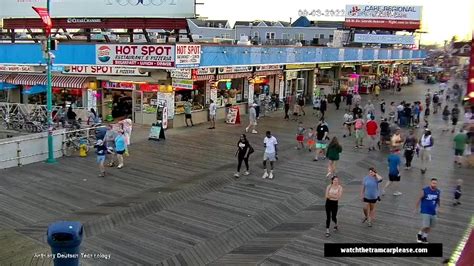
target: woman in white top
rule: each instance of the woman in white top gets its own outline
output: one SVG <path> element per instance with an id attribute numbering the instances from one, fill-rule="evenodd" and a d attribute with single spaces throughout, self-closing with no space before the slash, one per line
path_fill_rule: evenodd
<path id="1" fill-rule="evenodd" d="M 131 137 L 133 122 L 130 117 L 126 118 L 118 123 L 122 125 L 123 132 L 124 130 L 124 135 L 127 146 L 131 144 Z"/>
<path id="2" fill-rule="evenodd" d="M 343 192 L 343 188 L 339 183 L 339 179 L 337 176 L 333 176 L 331 180 L 331 184 L 327 186 L 326 193 L 325 198 L 326 196 L 326 202 L 325 206 L 326 212 L 326 237 L 330 236 L 329 229 L 331 218 L 335 225 L 334 232 L 338 230 L 337 220 L 338 202 L 341 197 Z"/>

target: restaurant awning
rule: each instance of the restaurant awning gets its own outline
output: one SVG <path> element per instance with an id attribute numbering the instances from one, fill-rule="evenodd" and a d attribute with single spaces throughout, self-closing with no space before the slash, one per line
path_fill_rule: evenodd
<path id="1" fill-rule="evenodd" d="M 16 85 L 8 83 L 2 82 L 0 82 L 0 91 L 13 89 L 14 87 L 15 89 Z"/>
<path id="2" fill-rule="evenodd" d="M 88 76 L 52 76 L 52 87 L 71 88 L 86 88 L 88 83 L 86 83 Z M 47 85 L 47 75 L 22 74 L 18 74 L 12 81 L 13 84 L 34 86 L 35 85 Z"/>
<path id="3" fill-rule="evenodd" d="M 27 90 L 25 90 L 21 93 L 28 95 L 32 95 L 41 93 L 45 93 L 46 91 L 46 86 L 44 85 L 34 85 L 34 86 Z"/>
<path id="4" fill-rule="evenodd" d="M 6 82 L 8 78 L 10 75 L 11 74 L 4 74 L 0 73 L 0 82 Z"/>

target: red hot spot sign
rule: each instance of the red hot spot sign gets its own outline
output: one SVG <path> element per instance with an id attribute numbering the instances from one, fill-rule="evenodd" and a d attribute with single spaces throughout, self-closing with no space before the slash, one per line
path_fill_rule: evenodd
<path id="1" fill-rule="evenodd" d="M 175 54 L 175 47 L 171 45 L 96 45 L 96 63 L 99 65 L 133 66 L 156 68 L 174 68 L 175 64 L 174 60 Z"/>

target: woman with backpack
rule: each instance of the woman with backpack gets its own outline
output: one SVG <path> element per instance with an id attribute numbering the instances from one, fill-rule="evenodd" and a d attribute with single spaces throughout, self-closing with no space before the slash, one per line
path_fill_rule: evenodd
<path id="1" fill-rule="evenodd" d="M 240 176 L 240 171 L 242 164 L 242 162 L 244 162 L 246 167 L 246 171 L 244 173 L 245 176 L 248 176 L 250 174 L 249 171 L 249 165 L 248 160 L 249 162 L 249 157 L 254 151 L 253 147 L 252 147 L 247 139 L 245 134 L 242 134 L 237 144 L 237 148 L 236 155 L 238 159 L 238 162 L 237 171 L 234 175 L 234 177 L 239 178 Z"/>

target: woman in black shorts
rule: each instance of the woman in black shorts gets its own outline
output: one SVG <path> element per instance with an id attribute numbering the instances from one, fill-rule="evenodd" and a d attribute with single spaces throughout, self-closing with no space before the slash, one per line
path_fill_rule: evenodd
<path id="1" fill-rule="evenodd" d="M 364 217 L 362 223 L 368 222 L 368 227 L 372 227 L 372 223 L 375 216 L 375 206 L 376 202 L 380 200 L 380 194 L 378 185 L 382 182 L 383 178 L 378 174 L 375 168 L 371 167 L 369 170 L 369 174 L 364 178 L 362 183 L 361 198 L 364 203 L 366 203 L 363 209 Z"/>

